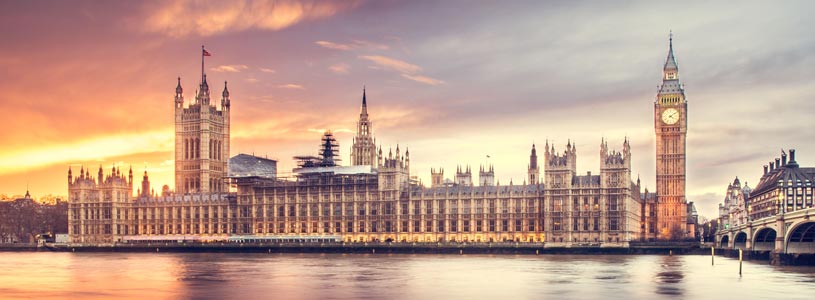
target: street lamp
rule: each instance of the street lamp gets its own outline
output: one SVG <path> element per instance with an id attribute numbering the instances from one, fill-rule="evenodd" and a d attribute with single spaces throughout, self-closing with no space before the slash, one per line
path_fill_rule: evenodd
<path id="1" fill-rule="evenodd" d="M 751 222 L 752 218 L 752 204 L 748 205 L 748 212 L 747 221 L 750 222 Z"/>
<path id="2" fill-rule="evenodd" d="M 778 203 L 778 214 L 783 214 L 784 210 L 783 208 L 784 198 L 784 189 L 780 188 L 779 187 Z"/>

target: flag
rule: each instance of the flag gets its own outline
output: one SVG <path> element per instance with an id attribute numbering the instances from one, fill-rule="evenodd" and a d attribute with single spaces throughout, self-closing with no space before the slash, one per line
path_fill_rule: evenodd
<path id="1" fill-rule="evenodd" d="M 203 54 L 203 56 L 211 56 L 211 55 L 207 50 L 203 49 L 202 48 Z"/>

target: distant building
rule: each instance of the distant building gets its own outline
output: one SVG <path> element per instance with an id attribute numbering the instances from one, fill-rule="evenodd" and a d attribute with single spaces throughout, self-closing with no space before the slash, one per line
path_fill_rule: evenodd
<path id="1" fill-rule="evenodd" d="M 694 202 L 690 201 L 687 205 L 687 220 L 686 227 L 688 231 L 688 238 L 694 238 L 694 239 L 698 238 L 697 234 L 700 234 L 697 232 L 698 224 L 698 213 L 695 206 Z"/>
<path id="2" fill-rule="evenodd" d="M 752 190 L 745 186 L 740 188 L 738 180 L 728 186 L 728 194 L 720 210 L 720 225 L 716 234 L 716 243 L 718 247 L 744 249 L 758 251 L 770 251 L 774 253 L 799 253 L 812 254 L 815 250 L 815 223 L 810 219 L 815 211 L 813 203 L 813 194 L 815 194 L 815 167 L 801 167 L 796 160 L 796 153 L 794 149 L 789 149 L 789 161 L 787 152 L 782 151 L 782 155 L 763 167 L 763 173 L 759 181 Z"/>
<path id="3" fill-rule="evenodd" d="M 729 229 L 730 227 L 743 225 L 747 223 L 749 218 L 747 208 L 747 203 L 750 196 L 751 189 L 745 181 L 743 188 L 740 181 L 737 176 L 734 181 L 728 185 L 723 203 L 719 203 L 719 226 L 725 229 Z"/>
<path id="4" fill-rule="evenodd" d="M 619 150 L 611 150 L 606 139 L 600 139 L 600 174 L 577 175 L 577 146 L 569 141 L 561 152 L 547 141 L 544 146 L 543 162 L 539 163 L 535 144 L 531 148 L 526 178 L 523 183 L 502 184 L 496 179 L 493 166 L 480 166 L 476 184 L 469 165 L 458 166 L 452 180 L 445 178 L 443 169 L 431 169 L 431 187 L 425 187 L 411 174 L 409 150 L 401 151 L 399 145 L 386 153 L 375 144 L 365 89 L 348 167 L 340 165 L 339 144 L 330 131 L 323 133 L 317 155 L 296 156 L 297 166 L 289 176 L 278 176 L 277 161 L 243 154 L 229 158 L 230 104 L 229 93 L 225 84 L 220 106 L 210 105 L 209 88 L 204 73 L 195 101 L 185 108 L 180 81 L 175 94 L 176 152 L 175 191 L 163 188 L 159 195 L 152 188 L 145 170 L 140 187 L 134 188 L 132 169 L 125 176 L 116 166 L 106 175 L 101 167 L 95 177 L 83 166 L 76 178 L 68 171 L 70 241 L 78 243 L 105 244 L 132 241 L 223 240 L 237 236 L 331 237 L 351 242 L 372 241 L 436 242 L 443 241 L 494 241 L 541 242 L 560 247 L 620 247 L 637 240 L 674 238 L 687 235 L 688 215 L 693 216 L 693 206 L 689 212 L 685 197 L 685 159 L 686 105 L 671 45 L 663 73 L 663 83 L 655 103 L 655 127 L 657 139 L 657 192 L 641 194 L 640 180 L 633 182 L 631 176 L 631 145 L 626 137 Z"/>
<path id="5" fill-rule="evenodd" d="M 813 207 L 813 183 L 815 183 L 815 168 L 810 167 L 806 168 L 800 167 L 795 159 L 795 149 L 789 149 L 789 162 L 786 153 L 782 153 L 782 156 L 769 163 L 769 167 L 765 165 L 764 172 L 758 184 L 751 190 L 747 205 L 747 211 L 750 221 L 771 216 L 795 212 Z"/>

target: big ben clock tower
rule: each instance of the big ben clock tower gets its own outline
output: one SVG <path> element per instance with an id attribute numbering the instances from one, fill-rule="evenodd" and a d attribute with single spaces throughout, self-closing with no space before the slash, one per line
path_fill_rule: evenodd
<path id="1" fill-rule="evenodd" d="M 669 51 L 663 70 L 662 84 L 658 92 L 654 106 L 654 118 L 656 141 L 656 173 L 657 195 L 657 213 L 656 226 L 658 237 L 662 239 L 676 239 L 684 237 L 686 233 L 687 204 L 685 196 L 686 176 L 687 103 L 685 98 L 684 89 L 679 80 L 678 68 L 673 52 L 671 35 L 669 39 Z"/>

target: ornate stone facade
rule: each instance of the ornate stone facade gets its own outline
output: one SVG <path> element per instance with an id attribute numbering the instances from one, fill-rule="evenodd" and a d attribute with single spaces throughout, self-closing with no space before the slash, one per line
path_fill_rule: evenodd
<path id="1" fill-rule="evenodd" d="M 126 179 L 116 167 L 106 176 L 100 171 L 96 180 L 83 168 L 76 180 L 69 174 L 70 209 L 69 213 L 70 237 L 76 243 L 110 243 L 145 240 L 223 240 L 236 236 L 332 236 L 347 241 L 383 241 L 428 242 L 451 241 L 497 242 L 501 241 L 540 242 L 559 247 L 619 247 L 644 237 L 644 209 L 639 182 L 631 181 L 631 148 L 627 138 L 623 141 L 621 151 L 610 150 L 606 139 L 599 144 L 600 174 L 577 175 L 577 147 L 569 141 L 561 154 L 547 141 L 542 165 L 538 164 L 537 150 L 533 144 L 525 183 L 502 185 L 494 179 L 493 166 L 481 167 L 475 186 L 469 166 L 457 168 L 454 180 L 446 180 L 442 169 L 432 171 L 432 186 L 428 188 L 411 180 L 409 151 L 401 152 L 399 146 L 385 155 L 374 143 L 365 92 L 356 134 L 351 149 L 351 166 L 339 166 L 334 159 L 339 146 L 329 132 L 324 136 L 321 157 L 306 156 L 298 157 L 303 164 L 293 171 L 294 177 L 227 174 L 227 159 L 229 152 L 229 93 L 225 85 L 219 110 L 209 102 L 209 88 L 204 74 L 196 102 L 185 108 L 180 81 L 175 94 L 176 128 L 176 190 L 158 195 L 152 191 L 146 172 L 139 192 L 134 197 L 132 171 Z M 684 171 L 684 155 L 658 150 L 658 182 L 669 179 L 665 186 L 682 186 L 663 195 L 665 203 L 684 198 L 684 179 L 670 172 Z M 684 127 L 657 124 L 658 146 L 672 141 L 672 148 L 680 144 L 684 153 Z M 660 115 L 665 107 L 681 107 L 680 124 L 684 124 L 684 103 L 661 93 L 655 109 Z M 227 192 L 227 183 L 236 188 L 236 192 Z M 242 174 L 264 174 L 245 169 Z"/>
<path id="2" fill-rule="evenodd" d="M 732 184 L 731 182 L 727 188 L 724 201 L 719 204 L 719 226 L 726 229 L 735 226 L 740 226 L 746 224 L 748 219 L 747 203 L 751 190 L 746 181 L 743 187 L 737 176 Z"/>
<path id="3" fill-rule="evenodd" d="M 176 89 L 174 105 L 175 125 L 175 192 L 180 193 L 217 193 L 229 191 L 225 180 L 228 173 L 227 165 L 230 151 L 230 108 L 231 104 L 226 80 L 219 106 L 210 102 L 210 91 L 203 65 L 203 57 L 209 54 L 202 48 L 202 75 L 200 85 L 194 101 L 185 107 L 180 76 Z"/>
<path id="4" fill-rule="evenodd" d="M 656 138 L 656 170 L 657 236 L 661 239 L 678 239 L 687 236 L 687 201 L 685 195 L 686 179 L 686 161 L 685 156 L 686 150 L 687 120 L 687 103 L 684 93 L 684 88 L 680 82 L 678 67 L 674 56 L 671 36 L 670 41 L 668 56 L 663 69 L 663 81 L 654 103 L 654 119 Z"/>
<path id="5" fill-rule="evenodd" d="M 351 148 L 351 165 L 367 165 L 372 166 L 376 165 L 377 153 L 375 138 L 373 137 L 372 128 L 372 122 L 369 120 L 367 108 L 366 92 L 363 88 L 362 105 L 360 116 L 357 125 L 357 132 Z"/>

